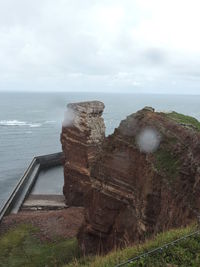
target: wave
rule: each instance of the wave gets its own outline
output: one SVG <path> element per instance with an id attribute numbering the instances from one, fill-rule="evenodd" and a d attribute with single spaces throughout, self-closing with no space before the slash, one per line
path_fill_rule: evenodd
<path id="1" fill-rule="evenodd" d="M 33 123 L 31 124 L 26 124 L 28 125 L 32 128 L 39 127 L 43 124 L 39 123 Z"/>
<path id="2" fill-rule="evenodd" d="M 35 127 L 39 127 L 43 124 L 39 123 L 31 123 L 23 121 L 13 120 L 1 120 L 0 122 L 0 126 L 28 126 L 32 128 Z"/>
<path id="3" fill-rule="evenodd" d="M 48 120 L 44 122 L 46 123 L 44 124 L 53 124 L 57 122 L 54 120 Z"/>

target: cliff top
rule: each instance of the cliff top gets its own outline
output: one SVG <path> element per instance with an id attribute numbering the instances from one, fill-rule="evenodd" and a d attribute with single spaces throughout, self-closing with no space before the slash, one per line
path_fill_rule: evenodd
<path id="1" fill-rule="evenodd" d="M 105 106 L 103 102 L 97 101 L 85 101 L 87 102 L 70 103 L 66 106 L 70 109 L 79 113 L 86 113 L 93 114 L 97 113 L 98 114 L 103 112 Z"/>

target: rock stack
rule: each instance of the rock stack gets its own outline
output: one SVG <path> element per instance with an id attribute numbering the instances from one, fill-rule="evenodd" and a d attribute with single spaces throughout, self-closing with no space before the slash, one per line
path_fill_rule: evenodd
<path id="1" fill-rule="evenodd" d="M 103 119 L 101 116 L 103 112 L 104 108 L 104 103 L 97 101 L 89 101 L 91 102 L 72 103 L 67 105 L 67 109 L 64 120 L 62 129 L 61 138 L 62 147 L 63 149 L 65 158 L 64 163 L 64 184 L 63 191 L 68 205 L 79 206 L 83 206 L 84 200 L 84 196 L 90 188 L 90 166 L 99 150 L 101 144 L 104 139 L 105 135 L 105 127 Z"/>

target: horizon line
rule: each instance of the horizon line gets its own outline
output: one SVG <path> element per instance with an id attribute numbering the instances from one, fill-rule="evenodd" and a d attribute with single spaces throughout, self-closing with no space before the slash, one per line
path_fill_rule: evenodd
<path id="1" fill-rule="evenodd" d="M 21 90 L 17 91 L 13 91 L 9 90 L 9 91 L 2 90 L 2 92 L 0 89 L 0 93 L 28 93 L 26 94 L 33 93 L 50 93 L 54 94 L 59 93 L 71 93 L 76 94 L 81 93 L 81 94 L 85 93 L 98 94 L 127 94 L 144 95 L 169 95 L 186 96 L 200 96 L 200 93 L 171 93 L 161 92 L 163 93 L 151 92 L 117 92 L 95 91 L 96 92 L 92 91 L 25 91 Z"/>

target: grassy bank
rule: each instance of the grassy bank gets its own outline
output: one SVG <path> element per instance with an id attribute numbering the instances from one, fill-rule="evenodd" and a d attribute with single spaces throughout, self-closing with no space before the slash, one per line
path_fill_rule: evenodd
<path id="1" fill-rule="evenodd" d="M 196 226 L 194 225 L 169 231 L 159 234 L 152 239 L 147 241 L 143 244 L 112 252 L 105 256 L 83 257 L 81 258 L 76 239 L 66 240 L 57 240 L 53 242 L 41 242 L 37 236 L 38 230 L 28 225 L 21 225 L 15 229 L 11 230 L 0 238 L 0 267 L 49 267 L 53 266 L 72 267 L 111 267 L 132 257 L 163 245 L 190 233 L 196 231 Z M 200 234 L 181 241 L 181 242 L 173 246 L 170 246 L 159 252 L 126 266 L 163 266 L 171 267 L 180 266 L 200 266 Z"/>
<path id="2" fill-rule="evenodd" d="M 179 123 L 181 123 L 187 125 L 189 126 L 187 127 L 192 127 L 198 131 L 200 131 L 200 123 L 196 118 L 186 115 L 181 114 L 174 111 L 170 113 L 166 113 L 165 115 L 169 118 L 174 120 Z"/>
<path id="3" fill-rule="evenodd" d="M 103 257 L 101 256 L 97 256 L 93 258 L 87 259 L 76 260 L 65 266 L 66 267 L 90 267 L 111 267 L 128 259 L 150 250 L 156 248 L 190 233 L 196 230 L 196 227 L 194 225 L 184 228 L 180 228 L 175 230 L 171 230 L 164 233 L 158 234 L 154 239 L 146 241 L 144 244 L 127 248 L 119 251 L 114 251 Z M 192 266 L 200 267 L 200 235 L 181 241 L 178 245 L 170 246 L 159 253 L 153 254 L 152 256 L 144 258 L 131 264 L 125 265 L 130 267 L 149 266 L 153 267 L 160 266 L 164 267 L 165 266 L 172 267 L 179 266 L 183 266 L 187 267 Z"/>
<path id="4" fill-rule="evenodd" d="M 38 230 L 29 225 L 21 225 L 15 229 L 11 230 L 0 238 L 0 267 L 39 267 L 62 266 L 70 261 L 75 257 L 79 257 L 79 252 L 77 243 L 76 239 L 64 240 L 57 240 L 53 242 L 41 242 L 37 236 Z"/>

